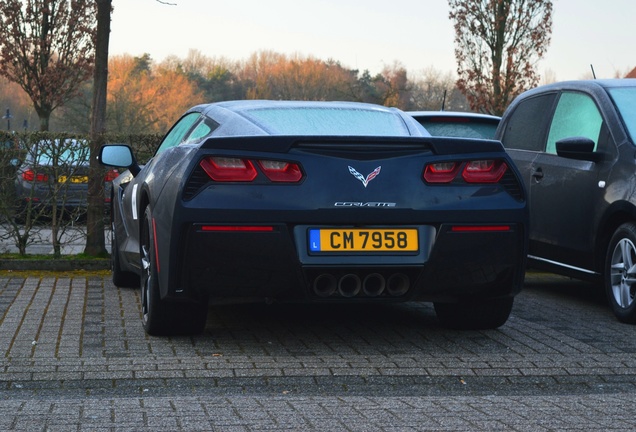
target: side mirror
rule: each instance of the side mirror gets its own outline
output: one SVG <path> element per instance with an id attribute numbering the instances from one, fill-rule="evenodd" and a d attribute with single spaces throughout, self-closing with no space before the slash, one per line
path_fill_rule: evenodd
<path id="1" fill-rule="evenodd" d="M 98 159 L 102 165 L 116 167 L 124 167 L 130 170 L 131 174 L 135 176 L 139 173 L 140 169 L 139 165 L 138 165 L 131 149 L 128 145 L 120 144 L 109 144 L 101 147 L 98 157 Z"/>
<path id="2" fill-rule="evenodd" d="M 591 139 L 584 137 L 567 137 L 556 142 L 556 147 L 557 155 L 563 157 L 571 159 L 597 162 L 603 159 L 602 153 L 594 152 L 595 143 Z"/>

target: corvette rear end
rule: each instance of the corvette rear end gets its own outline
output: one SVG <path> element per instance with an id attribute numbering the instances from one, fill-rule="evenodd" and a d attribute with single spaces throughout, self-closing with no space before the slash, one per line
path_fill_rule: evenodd
<path id="1" fill-rule="evenodd" d="M 140 275 L 148 314 L 166 309 L 161 324 L 145 325 L 150 334 L 202 331 L 208 302 L 223 303 L 252 301 L 311 302 L 389 302 L 422 301 L 433 302 L 442 324 L 458 328 L 495 328 L 505 323 L 522 284 L 527 243 L 527 207 L 525 192 L 515 168 L 497 141 L 426 137 L 332 136 L 213 136 L 194 146 L 180 145 L 158 155 L 152 163 L 162 164 L 160 189 L 151 181 L 131 188 L 123 174 L 115 183 L 114 205 L 121 209 L 114 223 L 118 257 L 116 271 Z"/>

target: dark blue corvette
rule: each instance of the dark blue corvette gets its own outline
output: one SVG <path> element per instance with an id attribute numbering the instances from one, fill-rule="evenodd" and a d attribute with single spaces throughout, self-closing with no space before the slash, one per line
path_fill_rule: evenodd
<path id="1" fill-rule="evenodd" d="M 143 327 L 150 334 L 196 333 L 204 330 L 209 303 L 256 301 L 319 302 L 376 302 L 433 301 L 440 322 L 454 328 L 495 328 L 505 323 L 522 284 L 527 246 L 527 208 L 525 190 L 514 166 L 498 141 L 431 137 L 412 117 L 398 110 L 369 104 L 326 102 L 240 101 L 195 106 L 170 129 L 151 161 L 139 167 L 127 145 L 104 145 L 99 158 L 103 164 L 129 168 L 113 182 L 112 214 L 113 222 L 112 254 L 114 283 L 119 286 L 142 286 Z"/>

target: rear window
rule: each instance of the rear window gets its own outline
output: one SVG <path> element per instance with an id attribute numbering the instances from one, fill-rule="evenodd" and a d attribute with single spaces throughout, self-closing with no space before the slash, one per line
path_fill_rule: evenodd
<path id="1" fill-rule="evenodd" d="M 410 134 L 404 122 L 400 116 L 391 112 L 375 110 L 320 107 L 294 107 L 290 108 L 265 108 L 246 110 L 245 115 L 258 125 L 272 134 L 285 135 L 335 135 L 382 136 L 409 136 Z"/>
<path id="2" fill-rule="evenodd" d="M 57 166 L 61 165 L 84 166 L 89 166 L 89 149 L 87 145 L 78 142 L 74 140 L 68 140 L 61 143 L 58 139 L 53 142 L 41 142 L 36 145 L 28 152 L 27 159 L 43 166 Z"/>
<path id="3" fill-rule="evenodd" d="M 460 137 L 482 139 L 494 139 L 498 124 L 497 122 L 488 122 L 475 119 L 459 119 L 437 118 L 427 118 L 417 119 L 420 124 L 433 136 Z"/>

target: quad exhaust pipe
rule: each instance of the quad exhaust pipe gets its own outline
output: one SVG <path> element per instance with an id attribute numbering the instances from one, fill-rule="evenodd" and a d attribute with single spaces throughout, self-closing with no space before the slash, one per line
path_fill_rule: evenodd
<path id="1" fill-rule="evenodd" d="M 405 274 L 401 273 L 392 274 L 387 278 L 383 275 L 379 273 L 372 273 L 367 275 L 362 278 L 358 275 L 353 273 L 348 273 L 338 278 L 330 273 L 322 273 L 315 278 L 312 285 L 314 293 L 318 296 L 324 298 L 330 297 L 337 292 L 341 297 L 350 298 L 358 296 L 362 294 L 366 297 L 378 297 L 385 293 L 392 297 L 397 297 L 405 295 L 408 291 L 410 287 L 410 280 Z"/>

